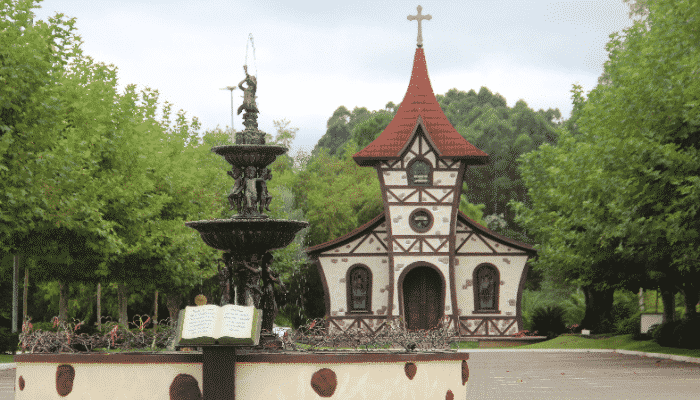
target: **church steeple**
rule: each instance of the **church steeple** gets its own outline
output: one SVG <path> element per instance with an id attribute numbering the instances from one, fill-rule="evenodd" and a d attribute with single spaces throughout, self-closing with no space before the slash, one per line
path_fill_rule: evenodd
<path id="1" fill-rule="evenodd" d="M 453 159 L 466 160 L 467 165 L 487 164 L 488 160 L 488 155 L 470 143 L 459 134 L 451 124 L 441 109 L 433 92 L 428 74 L 424 51 L 421 45 L 421 37 L 419 29 L 419 45 L 415 52 L 412 73 L 407 92 L 393 119 L 379 137 L 353 156 L 357 164 L 361 166 L 370 166 L 382 161 L 399 159 L 402 151 L 408 144 L 420 118 L 430 142 L 434 145 L 439 157 L 448 157 Z"/>

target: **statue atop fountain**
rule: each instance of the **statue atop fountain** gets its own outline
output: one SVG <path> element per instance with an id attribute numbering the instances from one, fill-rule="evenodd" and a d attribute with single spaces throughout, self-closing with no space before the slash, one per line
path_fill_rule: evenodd
<path id="1" fill-rule="evenodd" d="M 245 113 L 243 117 L 245 129 L 241 132 L 237 132 L 235 140 L 236 144 L 265 144 L 265 136 L 264 132 L 258 130 L 257 116 L 259 112 L 255 101 L 256 97 L 257 84 L 257 80 L 255 76 L 248 74 L 247 70 L 247 66 L 243 66 L 246 77 L 237 86 L 244 91 L 244 99 L 243 103 L 237 110 L 238 115 L 245 110 Z M 248 87 L 242 87 L 245 82 Z"/>

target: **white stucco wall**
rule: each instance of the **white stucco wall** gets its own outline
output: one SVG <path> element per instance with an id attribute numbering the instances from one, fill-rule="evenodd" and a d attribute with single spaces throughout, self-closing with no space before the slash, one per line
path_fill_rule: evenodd
<path id="1" fill-rule="evenodd" d="M 527 255 L 508 255 L 478 256 L 458 255 L 456 259 L 455 275 L 457 302 L 460 315 L 472 315 L 475 308 L 473 283 L 473 273 L 476 267 L 484 262 L 494 265 L 499 272 L 502 283 L 499 287 L 499 309 L 502 314 L 478 314 L 478 316 L 516 316 L 516 307 L 517 295 L 521 277 L 527 259 Z"/>
<path id="2" fill-rule="evenodd" d="M 372 273 L 372 286 L 371 301 L 372 311 L 377 315 L 386 315 L 388 299 L 389 280 L 388 273 L 389 267 L 387 255 L 379 256 L 361 256 L 343 255 L 336 257 L 320 257 L 319 260 L 324 271 L 329 290 L 331 316 L 341 316 L 348 315 L 347 304 L 347 287 L 346 278 L 348 269 L 353 265 L 358 264 L 366 265 Z M 383 310 L 383 314 L 379 313 Z"/>

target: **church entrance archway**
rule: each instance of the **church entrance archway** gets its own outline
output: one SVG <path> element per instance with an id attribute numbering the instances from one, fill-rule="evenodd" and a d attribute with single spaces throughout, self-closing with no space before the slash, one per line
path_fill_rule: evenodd
<path id="1" fill-rule="evenodd" d="M 444 306 L 443 284 L 441 276 L 435 269 L 425 266 L 419 266 L 408 271 L 403 279 L 402 292 L 403 290 L 403 308 L 407 329 L 413 330 L 418 329 L 431 329 L 437 326 L 442 319 L 443 315 L 442 311 Z"/>

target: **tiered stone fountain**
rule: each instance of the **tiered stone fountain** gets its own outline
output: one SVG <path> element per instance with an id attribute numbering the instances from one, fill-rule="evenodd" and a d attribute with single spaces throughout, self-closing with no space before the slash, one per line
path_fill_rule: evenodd
<path id="1" fill-rule="evenodd" d="M 236 133 L 235 145 L 213 147 L 211 151 L 223 156 L 233 169 L 227 173 L 236 181 L 228 198 L 231 210 L 236 210 L 237 214 L 230 219 L 187 222 L 186 225 L 197 230 L 206 244 L 223 252 L 224 268 L 220 270 L 221 287 L 223 292 L 220 306 L 230 303 L 230 292 L 226 289 L 235 285 L 237 296 L 235 304 L 255 307 L 264 310 L 262 329 L 271 335 L 274 319 L 277 313 L 272 284 L 281 284 L 276 273 L 271 267 L 273 257 L 269 251 L 288 246 L 300 230 L 309 226 L 308 222 L 271 219 L 262 212 L 269 209 L 272 198 L 268 193 L 266 181 L 272 178 L 271 170 L 267 167 L 280 155 L 286 153 L 286 147 L 265 145 L 265 133 L 258 129 L 257 117 L 258 111 L 255 103 L 256 77 L 248 75 L 246 68 L 246 77 L 239 85 L 244 91 L 244 103 L 238 108 L 239 113 L 245 109 L 244 120 L 245 130 Z"/>
<path id="2" fill-rule="evenodd" d="M 270 198 L 265 182 L 272 178 L 268 166 L 287 149 L 280 146 L 265 145 L 265 134 L 257 128 L 257 108 L 255 104 L 255 78 L 246 73 L 246 78 L 239 86 L 245 90 L 244 102 L 239 111 L 245 110 L 245 130 L 236 134 L 235 145 L 213 147 L 212 151 L 224 157 L 233 169 L 227 173 L 236 181 L 228 202 L 238 212 L 230 219 L 187 222 L 186 225 L 197 230 L 206 244 L 223 252 L 224 267 L 220 271 L 222 288 L 236 287 L 236 305 L 253 305 L 263 310 L 262 348 L 236 351 L 233 347 L 204 347 L 202 352 L 98 353 L 16 354 L 15 400 L 64 398 L 97 399 L 131 399 L 194 400 L 207 399 L 318 399 L 324 397 L 343 399 L 364 399 L 369 397 L 395 399 L 442 399 L 465 398 L 468 376 L 467 353 L 452 351 L 441 352 L 351 351 L 286 352 L 279 349 L 271 332 L 276 310 L 272 284 L 281 284 L 270 266 L 272 258 L 270 250 L 286 247 L 300 230 L 308 226 L 307 222 L 271 219 L 262 212 L 269 211 Z M 220 304 L 230 303 L 230 293 L 225 289 Z"/>

